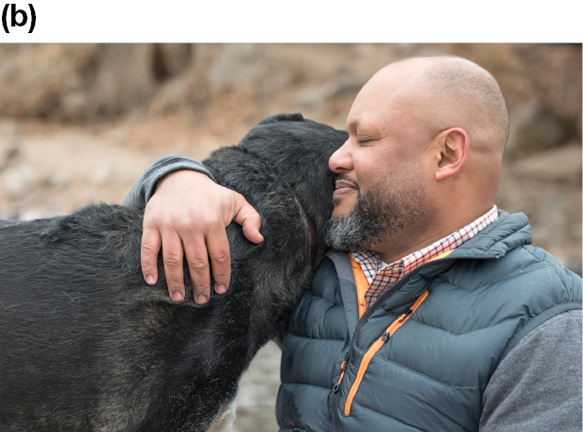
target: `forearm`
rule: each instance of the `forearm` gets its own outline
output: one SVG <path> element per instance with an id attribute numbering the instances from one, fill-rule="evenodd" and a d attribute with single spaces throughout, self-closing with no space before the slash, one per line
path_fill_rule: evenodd
<path id="1" fill-rule="evenodd" d="M 157 161 L 148 168 L 140 177 L 133 186 L 123 203 L 126 206 L 134 207 L 144 209 L 146 204 L 153 194 L 157 183 L 160 179 L 169 174 L 176 171 L 186 169 L 200 172 L 205 174 L 214 180 L 213 177 L 203 164 L 195 160 L 183 156 L 173 155 L 169 155 Z"/>

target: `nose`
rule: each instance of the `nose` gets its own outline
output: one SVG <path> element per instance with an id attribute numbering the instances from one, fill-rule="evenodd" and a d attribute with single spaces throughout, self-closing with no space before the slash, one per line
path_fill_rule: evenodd
<path id="1" fill-rule="evenodd" d="M 329 160 L 329 166 L 332 171 L 336 173 L 340 173 L 352 170 L 353 168 L 352 157 L 350 149 L 351 145 L 351 138 L 349 138 L 343 145 L 332 154 Z"/>

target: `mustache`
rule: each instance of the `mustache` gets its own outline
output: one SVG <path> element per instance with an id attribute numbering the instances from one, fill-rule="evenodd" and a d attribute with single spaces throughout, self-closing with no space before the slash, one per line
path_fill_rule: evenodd
<path id="1" fill-rule="evenodd" d="M 352 179 L 345 173 L 340 173 L 336 179 L 337 180 L 342 180 L 350 183 L 359 191 L 360 191 L 360 187 L 358 182 Z"/>

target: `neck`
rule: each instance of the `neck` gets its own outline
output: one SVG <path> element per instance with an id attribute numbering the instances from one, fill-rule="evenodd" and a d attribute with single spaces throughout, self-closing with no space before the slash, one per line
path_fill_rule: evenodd
<path id="1" fill-rule="evenodd" d="M 480 209 L 462 216 L 455 217 L 451 215 L 442 222 L 433 224 L 431 226 L 419 227 L 410 226 L 390 236 L 386 237 L 378 243 L 373 246 L 372 251 L 378 253 L 383 262 L 390 264 L 414 252 L 429 246 L 437 241 L 446 237 L 468 225 L 489 211 L 492 207 Z"/>
<path id="2" fill-rule="evenodd" d="M 430 245 L 441 238 L 447 236 L 447 234 L 443 235 L 439 234 L 434 235 L 412 236 L 406 236 L 397 234 L 384 239 L 372 248 L 374 252 L 378 253 L 382 261 L 388 264 L 395 262 L 414 252 Z"/>

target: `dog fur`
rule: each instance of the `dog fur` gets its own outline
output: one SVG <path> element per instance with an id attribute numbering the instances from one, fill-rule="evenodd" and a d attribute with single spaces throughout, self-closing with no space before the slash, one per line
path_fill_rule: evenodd
<path id="1" fill-rule="evenodd" d="M 235 396 L 240 377 L 261 345 L 284 334 L 290 313 L 310 281 L 311 273 L 326 251 L 323 239 L 324 226 L 332 211 L 333 174 L 327 167 L 329 157 L 347 138 L 346 133 L 292 114 L 269 117 L 258 124 L 237 146 L 218 149 L 204 162 L 219 183 L 240 192 L 261 213 L 264 241 L 257 246 L 246 240 L 239 225 L 228 226 L 232 265 L 231 289 L 224 295 L 213 294 L 206 305 L 197 306 L 191 295 L 178 305 L 169 300 L 161 259 L 159 263 L 159 282 L 151 287 L 143 281 L 139 259 L 142 228 L 142 210 L 119 206 L 91 205 L 71 215 L 6 225 L 0 231 L 0 431 L 205 431 Z M 187 270 L 184 283 L 192 286 Z"/>

